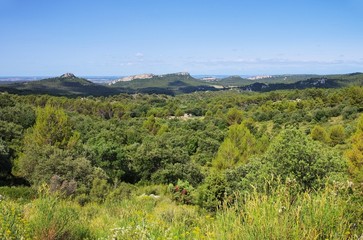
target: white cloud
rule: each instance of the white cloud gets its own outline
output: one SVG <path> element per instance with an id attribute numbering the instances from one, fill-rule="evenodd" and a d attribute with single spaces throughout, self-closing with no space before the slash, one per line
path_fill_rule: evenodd
<path id="1" fill-rule="evenodd" d="M 135 54 L 136 57 L 141 58 L 145 55 L 144 54 L 140 52 L 139 52 Z"/>

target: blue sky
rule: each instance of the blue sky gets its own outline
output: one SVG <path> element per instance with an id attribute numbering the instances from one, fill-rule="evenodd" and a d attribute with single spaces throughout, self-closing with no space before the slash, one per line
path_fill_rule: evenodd
<path id="1" fill-rule="evenodd" d="M 304 73 L 316 73 L 321 74 L 363 71 L 363 0 L 215 0 L 94 0 L 63 0 L 59 1 L 41 0 L 0 0 L 0 76 L 60 75 L 65 72 L 72 72 L 78 75 L 127 75 L 143 73 L 167 73 L 185 71 L 195 74 L 235 74 L 246 75 Z"/>

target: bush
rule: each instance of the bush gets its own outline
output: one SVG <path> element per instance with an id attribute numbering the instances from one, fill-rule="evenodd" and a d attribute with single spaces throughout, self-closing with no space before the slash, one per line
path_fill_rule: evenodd
<path id="1" fill-rule="evenodd" d="M 190 204 L 194 203 L 194 188 L 186 181 L 178 180 L 177 184 L 175 186 L 171 184 L 170 184 L 168 188 L 172 195 L 172 199 L 177 202 L 184 204 Z"/>
<path id="2" fill-rule="evenodd" d="M 26 214 L 28 219 L 31 232 L 32 239 L 75 239 L 90 239 L 91 237 L 90 230 L 80 218 L 80 208 L 73 204 L 73 203 L 61 200 L 56 197 L 49 195 L 45 190 L 38 199 L 33 201 Z"/>
<path id="3" fill-rule="evenodd" d="M 118 187 L 112 190 L 107 196 L 106 201 L 111 202 L 119 202 L 129 198 L 134 194 L 137 189 L 138 188 L 134 185 L 123 182 L 121 183 L 120 183 Z"/>
<path id="4" fill-rule="evenodd" d="M 198 205 L 210 211 L 216 211 L 218 208 L 223 202 L 226 196 L 226 192 L 227 184 L 225 177 L 223 174 L 211 173 L 205 180 L 205 181 L 198 189 Z"/>
<path id="5" fill-rule="evenodd" d="M 269 189 L 277 187 L 280 181 L 284 183 L 295 183 L 294 191 L 302 191 L 310 189 L 318 189 L 323 187 L 328 180 L 336 180 L 340 181 L 346 179 L 346 162 L 335 152 L 313 140 L 298 130 L 294 129 L 288 129 L 282 131 L 273 141 L 270 145 L 266 153 L 262 157 L 250 159 L 249 163 L 226 172 L 226 177 L 228 185 L 228 193 L 230 194 L 235 191 L 239 191 L 244 193 L 248 193 L 255 188 L 259 191 L 265 190 L 267 182 Z"/>
<path id="6" fill-rule="evenodd" d="M 28 230 L 27 222 L 23 220 L 23 213 L 21 205 L 18 204 L 11 201 L 5 200 L 0 200 L 0 239 L 28 239 L 27 233 L 29 229 Z"/>
<path id="7" fill-rule="evenodd" d="M 331 127 L 329 135 L 330 139 L 330 142 L 332 146 L 334 146 L 338 144 L 344 144 L 345 138 L 345 131 L 344 127 L 340 125 L 336 125 L 336 126 Z"/>
<path id="8" fill-rule="evenodd" d="M 30 201 L 30 200 L 35 198 L 36 196 L 36 191 L 33 189 L 29 187 L 0 187 L 0 195 L 1 195 L 6 199 L 18 200 L 26 201 Z"/>
<path id="9" fill-rule="evenodd" d="M 151 180 L 155 183 L 163 184 L 173 183 L 171 184 L 176 184 L 178 180 L 179 179 L 190 182 L 191 184 L 195 186 L 199 184 L 203 179 L 203 175 L 202 175 L 198 166 L 192 163 L 177 163 L 173 164 L 170 164 L 166 165 L 164 169 L 161 169 L 157 171 L 151 176 Z"/>

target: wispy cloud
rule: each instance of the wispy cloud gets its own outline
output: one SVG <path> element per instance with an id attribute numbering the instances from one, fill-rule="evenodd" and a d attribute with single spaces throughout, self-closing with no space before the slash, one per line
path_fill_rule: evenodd
<path id="1" fill-rule="evenodd" d="M 145 57 L 144 56 L 144 54 L 140 52 L 138 52 L 134 55 L 139 58 Z"/>
<path id="2" fill-rule="evenodd" d="M 265 64 L 272 65 L 310 65 L 314 64 L 321 65 L 348 64 L 356 65 L 363 64 L 363 60 L 362 58 L 355 60 L 333 59 L 335 60 L 300 60 L 284 58 L 253 58 L 251 59 L 237 58 L 235 59 L 221 59 L 199 60 L 195 60 L 190 62 L 191 64 L 200 65 L 237 65 L 241 64 L 254 65 L 267 65 Z"/>

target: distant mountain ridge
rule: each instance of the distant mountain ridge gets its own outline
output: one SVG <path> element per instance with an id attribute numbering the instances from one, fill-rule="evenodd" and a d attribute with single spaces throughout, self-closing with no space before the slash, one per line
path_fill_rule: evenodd
<path id="1" fill-rule="evenodd" d="M 267 91 L 297 89 L 314 88 L 335 88 L 353 85 L 363 86 L 363 73 L 355 73 L 323 76 L 315 75 L 281 75 L 257 78 L 252 80 L 238 76 L 232 76 L 224 78 L 215 78 L 199 79 L 192 77 L 188 72 L 178 72 L 180 73 L 161 74 L 163 75 L 145 74 L 135 75 L 114 80 L 110 83 L 106 84 L 98 84 L 90 81 L 84 78 L 80 78 L 71 73 L 67 73 L 57 77 L 25 82 L 19 82 L 4 84 L 0 85 L 0 92 L 6 92 L 18 94 L 45 94 L 61 96 L 105 96 L 114 95 L 122 93 L 131 93 L 167 94 L 171 95 L 201 91 L 216 91 L 232 89 L 243 91 L 265 92 Z"/>
<path id="2" fill-rule="evenodd" d="M 100 96 L 118 94 L 118 92 L 113 89 L 108 88 L 102 85 L 96 84 L 86 79 L 77 77 L 71 73 L 66 73 L 58 77 L 48 78 L 34 81 L 15 83 L 0 86 L 0 91 L 6 91 L 10 93 L 23 94 L 45 94 L 65 96 L 81 95 L 85 96 L 89 95 Z"/>
<path id="3" fill-rule="evenodd" d="M 108 84 L 108 85 L 112 85 L 117 83 L 120 82 L 127 82 L 140 79 L 145 79 L 160 78 L 174 76 L 172 75 L 179 76 L 187 76 L 191 77 L 189 73 L 187 72 L 177 72 L 179 73 L 164 74 L 160 75 L 148 74 L 141 74 L 129 76 L 114 80 L 109 83 Z"/>

